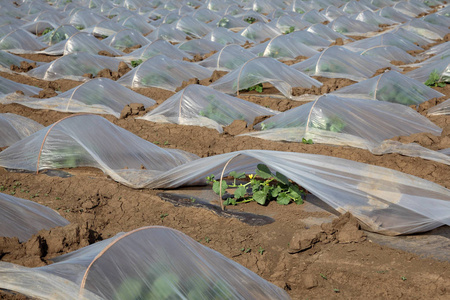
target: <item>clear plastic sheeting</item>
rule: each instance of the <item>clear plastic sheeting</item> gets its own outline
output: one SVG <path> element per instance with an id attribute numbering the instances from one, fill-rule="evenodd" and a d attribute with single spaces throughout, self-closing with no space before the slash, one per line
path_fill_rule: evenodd
<path id="1" fill-rule="evenodd" d="M 315 24 L 306 29 L 307 31 L 317 35 L 329 41 L 334 41 L 339 38 L 344 39 L 342 40 L 350 39 L 344 35 L 337 32 L 322 24 Z"/>
<path id="2" fill-rule="evenodd" d="M 302 30 L 312 25 L 309 22 L 302 20 L 300 16 L 299 16 L 282 15 L 274 20 L 272 20 L 269 24 L 273 25 L 278 28 L 281 32 L 285 33 L 286 32 Z"/>
<path id="3" fill-rule="evenodd" d="M 448 27 L 436 25 L 430 23 L 420 19 L 413 19 L 402 26 L 403 28 L 410 31 L 415 33 L 423 37 L 434 40 L 443 39 L 446 34 L 450 33 L 450 29 Z"/>
<path id="4" fill-rule="evenodd" d="M 10 69 L 11 65 L 20 66 L 21 61 L 25 61 L 29 63 L 33 63 L 34 61 L 17 56 L 9 53 L 5 51 L 0 50 L 0 66 Z"/>
<path id="5" fill-rule="evenodd" d="M 79 30 L 82 30 L 89 27 L 93 26 L 104 20 L 106 20 L 106 18 L 98 14 L 91 10 L 85 9 L 83 9 L 76 12 L 65 20 L 64 23 L 68 23 L 74 26 Z"/>
<path id="6" fill-rule="evenodd" d="M 337 90 L 331 93 L 333 94 L 342 97 L 365 99 L 384 101 L 406 105 L 418 105 L 433 98 L 438 98 L 444 96 L 444 95 L 433 89 L 424 85 L 420 82 L 394 71 L 390 71 L 380 75 L 352 85 Z"/>
<path id="7" fill-rule="evenodd" d="M 55 211 L 45 206 L 39 204 L 35 202 L 11 196 L 6 194 L 0 193 L 0 237 L 17 237 L 20 242 L 24 242 L 31 238 L 34 234 L 43 229 L 48 230 L 55 227 L 68 225 L 70 223 Z"/>
<path id="8" fill-rule="evenodd" d="M 241 66 L 249 60 L 257 56 L 238 45 L 229 45 L 224 47 L 218 52 L 204 60 L 198 63 L 200 65 L 206 68 L 213 70 L 227 71 L 231 71 Z"/>
<path id="9" fill-rule="evenodd" d="M 342 8 L 343 12 L 347 13 L 348 14 L 355 14 L 361 12 L 361 11 L 369 9 L 370 8 L 366 6 L 360 2 L 358 1 L 352 0 L 343 5 Z"/>
<path id="10" fill-rule="evenodd" d="M 303 31 L 293 31 L 295 32 L 289 34 L 290 38 L 297 41 L 302 43 L 316 50 L 320 51 L 324 48 L 328 47 L 331 43 L 329 40 L 322 38 L 319 36 L 306 30 L 301 30 Z"/>
<path id="11" fill-rule="evenodd" d="M 135 30 L 131 29 L 126 29 L 118 32 L 101 41 L 105 44 L 117 50 L 122 51 L 128 48 L 138 45 L 145 46 L 151 42 L 142 35 L 142 34 Z"/>
<path id="12" fill-rule="evenodd" d="M 372 76 L 380 67 L 379 63 L 339 46 L 332 46 L 308 59 L 293 65 L 291 67 L 297 70 L 301 71 L 310 76 L 321 76 L 329 78 L 345 78 L 357 81 L 362 81 Z"/>
<path id="13" fill-rule="evenodd" d="M 30 96 L 37 95 L 42 89 L 40 88 L 28 85 L 15 82 L 0 76 L 0 97 L 3 97 L 8 94 L 14 93 L 17 91 L 22 91 L 25 95 Z"/>
<path id="14" fill-rule="evenodd" d="M 10 113 L 0 113 L 0 147 L 4 147 L 9 146 L 43 128 L 45 128 L 42 125 L 28 118 L 18 115 Z"/>
<path id="15" fill-rule="evenodd" d="M 402 2 L 398 2 L 392 7 L 396 10 L 402 13 L 407 15 L 412 18 L 414 18 L 418 16 L 418 15 L 422 13 L 427 12 L 428 7 L 424 8 L 425 7 L 418 7 L 418 5 L 410 2 L 408 1 L 400 1 Z"/>
<path id="16" fill-rule="evenodd" d="M 197 54 L 202 55 L 209 53 L 213 51 L 220 51 L 224 46 L 225 45 L 205 39 L 193 39 L 195 40 L 190 40 L 178 45 L 178 49 L 190 54 L 193 55 Z"/>
<path id="17" fill-rule="evenodd" d="M 377 46 L 395 46 L 405 51 L 418 50 L 423 50 L 422 48 L 403 38 L 393 33 L 385 33 L 380 35 L 354 42 L 346 45 L 345 47 L 349 49 L 361 50 L 365 50 Z"/>
<path id="18" fill-rule="evenodd" d="M 257 57 L 249 60 L 240 67 L 229 73 L 209 86 L 221 92 L 230 94 L 239 93 L 240 90 L 247 89 L 260 83 L 269 82 L 285 96 L 289 98 L 292 96 L 292 87 L 302 87 L 309 88 L 313 86 L 322 86 L 322 83 L 270 57 Z"/>
<path id="19" fill-rule="evenodd" d="M 128 87 L 136 88 L 141 87 L 155 87 L 171 91 L 175 91 L 177 87 L 181 86 L 182 82 L 193 78 L 204 79 L 209 77 L 212 75 L 212 71 L 196 64 L 188 62 L 171 59 L 163 55 L 158 55 L 144 62 L 120 78 L 117 82 Z"/>
<path id="20" fill-rule="evenodd" d="M 63 119 L 19 141 L 0 153 L 0 165 L 7 168 L 35 171 L 46 169 L 70 168 L 87 166 L 100 169 L 113 179 L 128 186 L 136 187 L 135 183 L 141 181 L 143 177 L 147 179 L 199 157 L 195 155 L 178 149 L 163 149 L 111 123 L 102 117 L 94 115 L 75 115 Z"/>
<path id="21" fill-rule="evenodd" d="M 0 38 L 0 50 L 7 50 L 13 53 L 24 53 L 36 51 L 47 47 L 49 46 L 37 40 L 35 36 L 25 30 L 21 29 L 17 29 L 7 34 Z"/>
<path id="22" fill-rule="evenodd" d="M 450 56 L 448 56 L 443 59 L 427 64 L 426 63 L 421 67 L 405 74 L 407 76 L 421 82 L 425 82 L 429 77 L 432 72 L 436 72 L 439 76 L 438 82 L 450 82 Z"/>
<path id="23" fill-rule="evenodd" d="M 158 39 L 162 39 L 168 41 L 168 42 L 177 43 L 184 42 L 186 39 L 187 35 L 183 32 L 175 28 L 173 25 L 169 24 L 163 24 L 158 27 L 150 34 L 146 36 L 148 40 L 154 41 Z"/>
<path id="24" fill-rule="evenodd" d="M 101 51 L 106 51 L 114 55 L 123 55 L 123 53 L 103 43 L 96 38 L 92 35 L 87 33 L 81 32 L 77 32 L 66 40 L 64 40 L 44 50 L 39 52 L 48 55 L 67 55 L 73 53 L 83 52 L 92 54 L 93 55 L 97 55 Z"/>
<path id="25" fill-rule="evenodd" d="M 119 24 L 123 26 L 123 27 L 135 30 L 139 32 L 143 35 L 146 35 L 152 32 L 155 28 L 155 27 L 148 23 L 146 18 L 144 17 L 132 15 L 125 19 Z"/>
<path id="26" fill-rule="evenodd" d="M 44 299 L 84 299 L 88 300 L 107 299 L 238 299 L 261 300 L 277 299 L 286 300 L 291 299 L 284 290 L 263 279 L 256 274 L 216 251 L 202 245 L 180 231 L 160 226 L 141 227 L 127 233 L 121 233 L 111 238 L 54 259 L 55 263 L 43 267 L 31 269 L 7 263 L 0 263 L 0 288 L 13 290 L 29 296 Z M 37 282 L 41 286 L 45 286 L 48 291 L 34 287 Z"/>
<path id="27" fill-rule="evenodd" d="M 175 46 L 164 40 L 157 40 L 140 48 L 134 51 L 127 55 L 122 56 L 120 59 L 126 61 L 141 60 L 145 61 L 149 59 L 158 55 L 164 55 L 172 59 L 181 60 L 184 58 L 192 58 L 192 56 L 184 51 L 180 50 Z"/>
<path id="28" fill-rule="evenodd" d="M 405 51 L 395 46 L 375 46 L 370 48 L 369 48 L 360 52 L 360 55 L 366 56 L 371 59 L 375 61 L 380 61 L 381 64 L 385 61 L 390 62 L 394 61 L 398 62 L 402 62 L 405 64 L 410 64 L 415 62 L 416 58 L 409 54 Z"/>
<path id="29" fill-rule="evenodd" d="M 450 27 L 450 18 L 434 13 L 435 14 L 431 14 L 424 17 L 423 18 L 422 20 L 432 24 L 434 25 L 448 27 L 446 28 Z"/>
<path id="30" fill-rule="evenodd" d="M 450 115 L 450 99 L 447 100 L 435 106 L 430 108 L 427 113 L 429 115 Z M 450 152 L 449 153 L 450 155 Z"/>
<path id="31" fill-rule="evenodd" d="M 126 28 L 122 26 L 115 22 L 115 21 L 107 19 L 108 20 L 104 20 L 99 23 L 85 29 L 82 31 L 84 32 L 93 34 L 95 36 L 109 36 L 114 34 L 121 30 L 125 29 Z"/>
<path id="32" fill-rule="evenodd" d="M 109 114 L 119 118 L 121 112 L 125 106 L 134 103 L 138 103 L 142 104 L 147 108 L 157 103 L 154 100 L 132 91 L 110 79 L 104 78 L 96 78 L 63 93 L 51 98 L 42 99 L 26 97 L 15 95 L 7 98 L 8 103 L 10 102 L 19 104 L 36 109 L 47 109 L 65 112 L 82 113 Z"/>
<path id="33" fill-rule="evenodd" d="M 314 9 L 311 10 L 301 15 L 302 20 L 312 24 L 319 24 L 329 20 L 325 17 L 325 16 L 316 10 Z"/>
<path id="34" fill-rule="evenodd" d="M 281 140 L 295 142 L 301 142 L 303 138 L 312 140 L 316 143 L 322 143 L 338 145 L 344 145 L 371 150 L 378 147 L 385 140 L 398 136 L 410 135 L 415 133 L 428 132 L 439 136 L 442 129 L 409 107 L 388 102 L 338 97 L 333 95 L 326 95 L 317 98 L 315 101 L 287 111 L 272 117 L 254 126 L 262 132 L 244 134 L 270 140 Z"/>
<path id="35" fill-rule="evenodd" d="M 216 25 L 217 27 L 221 27 L 229 29 L 236 28 L 243 28 L 248 26 L 248 23 L 240 19 L 230 15 L 226 15 L 217 21 Z"/>
<path id="36" fill-rule="evenodd" d="M 254 47 L 250 51 L 259 56 L 270 57 L 280 60 L 292 60 L 300 56 L 306 57 L 310 57 L 315 55 L 319 52 L 301 42 L 296 38 L 290 34 L 285 35 L 281 35 L 274 38 L 267 42 Z"/>
<path id="37" fill-rule="evenodd" d="M 41 42 L 48 44 L 50 46 L 54 45 L 60 42 L 68 39 L 73 35 L 79 31 L 73 26 L 71 25 L 62 25 L 58 27 L 57 27 L 45 34 L 38 38 Z"/>
<path id="38" fill-rule="evenodd" d="M 324 14 L 330 22 L 336 19 L 341 16 L 346 16 L 348 15 L 341 10 L 341 9 L 331 5 L 332 6 L 328 6 L 324 11 Z"/>
<path id="39" fill-rule="evenodd" d="M 205 40 L 209 40 L 223 45 L 233 44 L 237 44 L 241 45 L 245 44 L 248 40 L 244 37 L 227 29 L 222 27 L 219 27 L 214 29 L 204 37 Z"/>
<path id="40" fill-rule="evenodd" d="M 335 31 L 344 35 L 348 35 L 361 36 L 367 35 L 369 32 L 373 32 L 378 31 L 379 27 L 375 25 L 367 24 L 363 22 L 357 20 L 353 20 L 345 16 L 341 16 L 336 19 L 327 25 L 331 28 L 331 29 Z"/>
<path id="41" fill-rule="evenodd" d="M 385 18 L 381 16 L 370 10 L 364 10 L 357 15 L 355 19 L 356 20 L 369 24 L 378 26 L 383 24 L 384 25 L 391 25 L 398 24 L 398 22 Z"/>
<path id="42" fill-rule="evenodd" d="M 54 80 L 63 78 L 77 80 L 85 80 L 88 78 L 82 77 L 85 73 L 93 74 L 95 77 L 100 70 L 107 68 L 111 70 L 117 70 L 119 66 L 119 59 L 97 55 L 93 55 L 83 52 L 73 53 L 64 56 L 56 60 L 29 71 L 27 74 L 32 77 L 45 80 Z"/>
<path id="43" fill-rule="evenodd" d="M 389 6 L 385 6 L 378 11 L 378 14 L 382 17 L 401 23 L 407 22 L 407 21 L 411 20 L 411 16 L 409 16 Z"/>
<path id="44" fill-rule="evenodd" d="M 194 161 L 173 169 L 148 182 L 145 186 L 149 188 L 173 188 L 185 185 L 197 185 L 205 183 L 205 177 L 214 174 L 216 178 L 220 178 L 224 166 L 228 163 L 224 176 L 228 175 L 231 171 L 251 173 L 259 162 L 265 164 L 274 172 L 278 171 L 283 174 L 341 213 L 350 212 L 360 220 L 366 229 L 383 234 L 390 235 L 408 234 L 427 231 L 443 225 L 450 225 L 450 191 L 442 186 L 420 178 L 389 169 L 339 158 L 313 154 L 256 150 L 245 150 L 205 158 Z"/>
<path id="45" fill-rule="evenodd" d="M 187 16 L 180 18 L 177 22 L 173 23 L 175 24 L 175 28 L 179 30 L 184 32 L 184 33 L 192 38 L 200 38 L 204 36 L 209 33 L 212 29 L 211 27 L 206 24 L 199 21 L 191 16 Z"/>
<path id="46" fill-rule="evenodd" d="M 47 21 L 37 21 L 33 22 L 30 22 L 20 27 L 23 29 L 31 33 L 36 35 L 41 34 L 46 30 L 48 30 L 48 28 L 52 29 L 56 28 L 58 23 L 55 23 Z"/>
<path id="47" fill-rule="evenodd" d="M 261 22 L 257 22 L 250 25 L 241 32 L 239 33 L 243 36 L 249 39 L 254 42 L 259 43 L 267 39 L 271 39 L 283 33 L 277 28 Z"/>
<path id="48" fill-rule="evenodd" d="M 222 126 L 226 126 L 230 124 L 235 120 L 243 120 L 247 122 L 247 125 L 251 125 L 257 116 L 264 116 L 277 114 L 277 112 L 247 101 L 221 93 L 209 87 L 198 85 L 190 85 L 168 99 L 162 104 L 139 119 L 142 119 L 155 122 L 172 123 L 183 125 L 193 125 L 206 127 L 215 129 L 221 133 L 223 132 Z"/>
<path id="49" fill-rule="evenodd" d="M 397 36 L 401 37 L 401 39 L 406 40 L 421 47 L 422 47 L 431 43 L 433 43 L 433 40 L 423 37 L 413 32 L 407 30 L 399 26 L 396 27 L 396 28 L 385 33 L 392 33 L 396 35 Z M 419 50 L 421 49 L 416 49 Z"/>

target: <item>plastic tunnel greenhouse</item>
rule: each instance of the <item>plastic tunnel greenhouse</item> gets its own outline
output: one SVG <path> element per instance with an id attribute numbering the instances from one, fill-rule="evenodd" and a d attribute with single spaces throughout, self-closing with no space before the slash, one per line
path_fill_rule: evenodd
<path id="1" fill-rule="evenodd" d="M 197 242 L 183 233 L 170 228 L 158 226 L 151 226 L 136 229 L 127 233 L 120 233 L 111 238 L 54 259 L 55 263 L 44 267 L 29 269 L 4 262 L 0 263 L 0 288 L 6 288 L 33 297 L 44 299 L 58 298 L 63 299 L 84 299 L 88 300 L 109 299 L 250 299 L 258 300 L 281 299 L 291 299 L 284 290 L 270 283 L 244 267 L 219 253 Z M 34 287 L 37 282 L 39 287 Z"/>
<path id="2" fill-rule="evenodd" d="M 247 101 L 221 93 L 209 87 L 198 85 L 190 85 L 168 99 L 162 104 L 139 119 L 143 119 L 155 122 L 166 122 L 187 125 L 194 125 L 207 127 L 215 129 L 222 133 L 222 126 L 226 126 L 230 124 L 235 120 L 244 120 L 251 126 L 256 116 L 264 116 L 277 114 L 277 112 Z"/>
<path id="3" fill-rule="evenodd" d="M 291 97 L 293 87 L 304 87 L 309 88 L 313 86 L 321 86 L 322 83 L 272 58 L 266 57 L 255 57 L 244 64 L 240 67 L 229 73 L 209 86 L 224 93 L 232 94 L 237 93 L 242 90 L 264 82 L 269 82 L 283 94 L 287 97 Z"/>
<path id="4" fill-rule="evenodd" d="M 17 237 L 21 243 L 22 242 L 26 241 L 43 228 L 47 230 L 55 227 L 68 225 L 70 223 L 55 211 L 47 207 L 32 201 L 26 200 L 2 193 L 0 193 L 0 237 Z"/>
<path id="5" fill-rule="evenodd" d="M 231 71 L 241 66 L 249 60 L 257 56 L 243 47 L 236 45 L 229 45 L 224 47 L 218 52 L 198 63 L 200 65 L 206 68 L 213 70 L 227 71 Z"/>
<path id="6" fill-rule="evenodd" d="M 35 132 L 44 128 L 42 125 L 28 118 L 18 115 L 10 113 L 0 113 L 0 147 L 10 146 L 11 145 L 34 133 Z"/>
<path id="7" fill-rule="evenodd" d="M 444 95 L 418 81 L 394 71 L 390 71 L 377 76 L 337 90 L 332 93 L 337 96 L 344 97 L 386 101 L 406 105 L 417 105 L 433 98 L 438 98 Z"/>
<path id="8" fill-rule="evenodd" d="M 180 50 L 175 46 L 164 40 L 157 40 L 150 43 L 132 52 L 127 55 L 122 56 L 120 59 L 127 61 L 139 60 L 140 59 L 145 61 L 155 56 L 160 55 L 164 55 L 171 59 L 182 60 L 186 57 L 187 58 L 191 58 L 192 56 L 184 51 Z"/>
<path id="9" fill-rule="evenodd" d="M 132 91 L 116 82 L 107 78 L 95 78 L 83 84 L 51 98 L 42 99 L 26 97 L 15 95 L 7 98 L 8 102 L 16 103 L 36 109 L 47 109 L 65 112 L 84 113 L 109 114 L 119 118 L 121 112 L 124 107 L 132 103 L 138 103 L 142 104 L 147 108 L 157 103 L 154 100 Z"/>

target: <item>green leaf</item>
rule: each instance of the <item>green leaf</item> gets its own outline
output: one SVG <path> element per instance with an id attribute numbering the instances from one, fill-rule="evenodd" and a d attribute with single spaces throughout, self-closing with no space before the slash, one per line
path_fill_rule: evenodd
<path id="1" fill-rule="evenodd" d="M 284 205 L 288 205 L 290 203 L 291 199 L 286 193 L 287 192 L 282 192 L 284 193 L 280 193 L 277 198 L 277 203 Z"/>
<path id="2" fill-rule="evenodd" d="M 273 177 L 271 172 L 270 170 L 266 165 L 262 164 L 258 164 L 257 166 L 256 175 L 257 175 L 264 179 L 268 179 L 272 177 Z"/>
<path id="3" fill-rule="evenodd" d="M 311 139 L 306 140 L 305 138 L 302 138 L 302 143 L 305 144 L 313 144 L 313 140 Z"/>
<path id="4" fill-rule="evenodd" d="M 245 178 L 245 172 L 238 173 L 234 171 L 231 171 L 229 175 L 236 179 L 241 179 Z"/>
<path id="5" fill-rule="evenodd" d="M 278 172 L 277 171 L 274 177 L 277 181 L 282 183 L 286 185 L 289 185 L 290 183 L 288 178 L 284 175 Z"/>
<path id="6" fill-rule="evenodd" d="M 253 194 L 253 199 L 258 203 L 262 205 L 265 205 L 266 203 L 267 195 L 268 194 L 263 191 L 259 191 Z"/>
<path id="7" fill-rule="evenodd" d="M 245 186 L 242 185 L 238 187 L 235 191 L 234 195 L 236 199 L 242 198 L 244 197 L 246 193 L 246 189 Z"/>
<path id="8" fill-rule="evenodd" d="M 273 190 L 272 188 L 271 195 L 274 198 L 276 198 L 278 195 L 282 190 L 283 189 L 279 186 L 275 187 Z"/>
<path id="9" fill-rule="evenodd" d="M 216 194 L 220 195 L 220 181 L 215 181 L 213 184 L 213 190 Z M 223 195 L 228 187 L 227 183 L 224 181 L 222 181 L 222 190 L 221 194 Z"/>

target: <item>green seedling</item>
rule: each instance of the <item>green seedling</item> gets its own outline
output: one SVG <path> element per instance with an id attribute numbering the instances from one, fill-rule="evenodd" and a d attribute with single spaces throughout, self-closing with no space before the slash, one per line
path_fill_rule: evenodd
<path id="1" fill-rule="evenodd" d="M 258 83 L 260 84 L 257 84 L 248 88 L 248 89 L 245 90 L 249 91 L 253 91 L 253 90 L 259 93 L 262 93 L 263 91 L 263 87 L 262 83 Z"/>
<path id="2" fill-rule="evenodd" d="M 131 62 L 131 66 L 134 68 L 138 66 L 143 63 L 143 60 L 141 59 L 137 59 L 139 60 L 132 60 Z"/>
<path id="3" fill-rule="evenodd" d="M 169 215 L 168 213 L 164 213 L 160 215 L 161 220 L 162 220 Z"/>
<path id="4" fill-rule="evenodd" d="M 253 17 L 248 17 L 244 19 L 244 21 L 250 24 L 252 24 L 257 20 Z"/>
<path id="5" fill-rule="evenodd" d="M 205 242 L 208 243 L 212 240 L 208 237 L 205 237 Z"/>
<path id="6" fill-rule="evenodd" d="M 402 276 L 401 279 L 402 281 L 406 281 L 408 279 L 404 276 Z"/>
<path id="7" fill-rule="evenodd" d="M 439 82 L 441 78 L 437 70 L 433 70 L 430 74 L 428 79 L 426 80 L 424 84 L 428 86 L 441 87 L 445 87 L 446 85 L 445 83 L 441 82 Z"/>
<path id="8" fill-rule="evenodd" d="M 327 280 L 327 276 L 321 273 L 320 275 L 323 279 Z"/>
<path id="9" fill-rule="evenodd" d="M 284 32 L 284 34 L 288 34 L 291 33 L 295 31 L 295 27 L 294 26 L 290 26 L 289 29 Z"/>
<path id="10" fill-rule="evenodd" d="M 265 251 L 265 249 L 264 249 L 260 246 L 258 250 L 258 251 L 262 256 Z"/>
<path id="11" fill-rule="evenodd" d="M 308 139 L 308 140 L 304 138 L 302 138 L 302 143 L 305 144 L 313 144 L 313 140 L 312 139 Z"/>

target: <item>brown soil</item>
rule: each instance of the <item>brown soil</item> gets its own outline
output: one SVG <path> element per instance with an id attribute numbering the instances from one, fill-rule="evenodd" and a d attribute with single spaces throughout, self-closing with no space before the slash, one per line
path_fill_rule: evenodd
<path id="1" fill-rule="evenodd" d="M 123 50 L 121 51 L 123 52 L 127 54 L 128 54 L 142 47 L 141 45 L 134 45 L 134 46 L 126 48 Z"/>
<path id="2" fill-rule="evenodd" d="M 311 212 L 305 209 L 306 204 L 282 206 L 271 202 L 266 208 L 253 203 L 237 206 L 239 210 L 269 214 L 275 219 L 274 223 L 262 226 L 251 226 L 232 218 L 225 218 L 205 209 L 172 205 L 158 197 L 159 190 L 131 189 L 113 181 L 100 171 L 92 168 L 80 168 L 65 170 L 74 176 L 66 178 L 52 177 L 43 173 L 12 173 L 0 167 L 0 181 L 5 193 L 32 200 L 56 210 L 72 223 L 68 226 L 41 231 L 26 242 L 20 244 L 16 238 L 0 238 L 0 260 L 30 267 L 42 266 L 51 263 L 49 259 L 110 237 L 118 233 L 150 225 L 162 225 L 180 230 L 205 245 L 218 251 L 288 291 L 292 299 L 390 299 L 394 298 L 415 299 L 449 299 L 450 263 L 416 255 L 377 244 L 369 239 L 350 215 L 343 215 L 329 224 L 310 226 L 306 220 L 311 217 L 322 217 L 323 212 Z M 224 134 L 202 127 L 155 123 L 128 117 L 121 119 L 103 115 L 111 122 L 147 140 L 166 148 L 182 149 L 204 157 L 246 149 L 261 149 L 318 154 L 343 158 L 393 169 L 426 179 L 450 189 L 450 168 L 446 165 L 422 159 L 393 154 L 376 156 L 366 150 L 318 144 L 309 145 L 298 143 L 275 142 L 235 135 L 253 129 L 238 121 L 225 128 Z M 415 141 L 430 149 L 440 149 L 450 146 L 450 116 L 427 116 L 431 121 L 444 129 L 440 137 L 424 134 L 394 138 L 406 142 Z M 46 126 L 72 114 L 46 110 L 36 110 L 16 104 L 0 105 L 0 113 L 10 112 L 28 117 Z M 4 77 L 14 81 L 47 89 L 45 93 L 53 91 L 65 91 L 82 83 L 69 80 L 46 81 L 34 79 L 20 74 L 0 73 Z M 241 93 L 240 98 L 274 109 L 283 111 L 305 103 L 282 98 L 274 98 L 266 94 L 258 95 Z M 175 93 L 155 88 L 132 89 L 157 101 L 158 105 Z M 450 84 L 443 88 L 434 88 L 447 96 L 427 101 L 416 109 L 425 116 L 428 109 L 450 97 Z M 317 78 L 326 85 L 327 92 L 353 83 L 342 79 Z M 28 299 L 20 295 L 0 291 L 0 299 Z M 129 105 L 129 114 L 139 115 L 144 112 L 139 104 Z M 265 85 L 264 92 L 280 94 L 269 85 Z M 16 182 L 21 182 L 21 189 L 14 188 Z"/>
<path id="3" fill-rule="evenodd" d="M 194 62 L 198 62 L 203 61 L 203 60 L 208 58 L 218 52 L 214 50 L 209 53 L 202 55 L 198 54 L 194 55 L 192 59 L 184 57 L 183 60 L 185 61 Z"/>
<path id="4" fill-rule="evenodd" d="M 308 89 L 306 88 L 301 88 L 297 87 L 293 89 L 292 96 L 300 96 L 306 94 L 316 95 L 320 95 L 331 92 L 346 86 L 356 83 L 355 81 L 349 79 L 341 78 L 328 78 L 320 76 L 311 76 L 315 79 L 323 83 L 323 86 L 319 87 L 313 87 Z"/>

